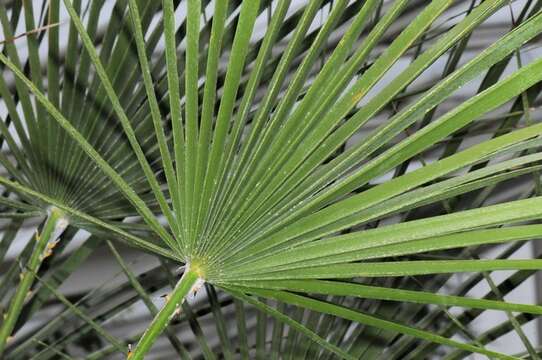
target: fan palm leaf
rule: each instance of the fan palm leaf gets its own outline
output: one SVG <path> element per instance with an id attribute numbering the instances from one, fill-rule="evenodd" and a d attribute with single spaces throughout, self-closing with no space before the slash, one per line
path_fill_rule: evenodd
<path id="1" fill-rule="evenodd" d="M 155 317 L 128 356 L 141 360 L 174 317 L 184 313 L 204 357 L 213 358 L 212 351 L 186 298 L 206 285 L 225 355 L 232 356 L 214 287 L 235 297 L 240 354 L 249 356 L 244 302 L 258 309 L 255 354 L 261 358 L 266 350 L 266 316 L 274 318 L 306 336 L 302 342 L 292 331 L 284 342 L 290 357 L 318 352 L 306 338 L 322 349 L 343 358 L 357 358 L 387 350 L 399 358 L 415 340 L 428 343 L 410 356 L 424 358 L 437 344 L 452 348 L 450 359 L 469 352 L 506 360 L 517 357 L 486 348 L 487 339 L 469 334 L 467 316 L 454 316 L 447 308 L 456 306 L 474 311 L 499 310 L 508 318 L 495 332 L 510 328 L 518 335 L 531 359 L 539 356 L 523 332 L 521 323 L 542 314 L 542 306 L 508 301 L 492 279 L 493 272 L 508 270 L 530 275 L 542 268 L 542 259 L 482 258 L 468 250 L 490 245 L 535 241 L 541 236 L 542 200 L 538 193 L 541 127 L 530 116 L 542 78 L 542 59 L 522 63 L 521 51 L 542 33 L 542 15 L 538 4 L 527 2 L 513 28 L 464 63 L 459 58 L 472 33 L 497 12 L 506 10 L 507 0 L 484 1 L 453 17 L 456 2 L 449 0 L 422 2 L 406 25 L 399 27 L 384 48 L 378 46 L 411 4 L 406 1 L 334 1 L 327 11 L 324 1 L 305 2 L 288 29 L 293 1 L 241 1 L 238 8 L 227 1 L 206 2 L 187 0 L 184 26 L 178 26 L 178 3 L 166 0 L 159 4 L 134 0 L 127 1 L 127 31 L 109 32 L 100 50 L 94 40 L 101 2 L 92 3 L 87 25 L 83 23 L 80 1 L 62 1 L 71 21 L 66 67 L 74 72 L 60 85 L 57 65 L 49 64 L 47 92 L 39 73 L 38 38 L 29 34 L 29 71 L 24 70 L 15 46 L 8 42 L 0 60 L 15 76 L 15 88 L 23 116 L 10 98 L 5 103 L 21 144 L 16 143 L 6 122 L 0 128 L 17 165 L 0 158 L 11 179 L 0 176 L 0 183 L 18 196 L 17 200 L 5 199 L 5 206 L 31 213 L 51 207 L 69 217 L 71 223 L 99 234 L 100 229 L 186 268 L 160 310 L 152 307 L 146 291 L 110 245 L 131 284 Z M 438 292 L 451 275 L 464 272 L 480 274 L 468 287 L 484 281 L 491 287 L 491 296 L 476 298 L 466 296 L 467 288 L 453 295 Z M 120 352 L 124 345 L 52 287 L 48 290 Z M 491 202 L 487 199 L 502 183 L 531 179 L 526 195 Z M 437 111 L 454 93 L 486 75 L 480 90 L 450 110 Z M 451 56 L 443 76 L 411 94 L 407 91 L 449 52 Z M 136 213 L 145 225 L 142 232 L 118 224 L 119 220 Z M 433 333 L 422 324 L 433 316 L 447 319 L 449 327 Z M 362 336 L 371 331 L 390 335 L 384 345 L 368 343 Z M 510 102 L 515 104 L 503 122 L 482 119 L 488 114 L 501 112 Z M 439 307 L 416 324 L 412 316 L 429 304 Z M 271 348 L 278 357 L 282 328 L 275 324 Z M 254 35 L 265 9 L 272 12 L 262 35 Z M 481 141 L 467 142 L 487 120 L 490 128 Z M 58 53 L 58 31 L 48 35 L 51 53 Z M 400 59 L 419 48 L 400 72 L 393 73 Z M 188 353 L 169 330 L 168 337 L 182 357 Z M 342 322 L 331 336 L 323 318 Z M 25 7 L 27 31 L 34 27 L 31 7 Z M 8 36 L 10 18 L 4 7 L 0 19 Z M 205 44 L 206 13 L 212 14 L 209 41 Z M 51 21 L 58 20 L 59 2 L 51 1 Z M 312 35 L 309 30 L 318 13 L 326 15 Z M 517 55 L 517 66 L 503 75 L 504 65 Z M 408 303 L 399 313 L 382 302 Z M 363 325 L 346 341 L 346 334 L 353 323 Z M 75 79 L 82 82 L 84 97 L 78 98 Z M 413 279 L 433 274 L 420 288 Z M 467 334 L 467 342 L 450 336 L 457 332 Z M 39 277 L 31 265 L 27 282 Z M 10 95 L 5 83 L 0 82 L 2 97 Z M 82 43 L 81 60 L 76 61 L 78 40 Z M 274 61 L 273 55 L 282 40 L 285 45 Z M 149 25 L 156 15 L 163 27 Z M 123 22 L 113 21 L 110 29 L 121 28 Z M 368 309 L 364 300 L 373 300 L 374 309 Z M 461 200 L 477 195 L 463 207 Z M 95 77 L 86 76 L 92 65 Z M 29 99 L 38 101 L 35 112 Z M 406 336 L 393 343 L 394 335 Z M 164 50 L 156 46 L 163 39 Z M 419 167 L 410 166 L 419 158 Z"/>

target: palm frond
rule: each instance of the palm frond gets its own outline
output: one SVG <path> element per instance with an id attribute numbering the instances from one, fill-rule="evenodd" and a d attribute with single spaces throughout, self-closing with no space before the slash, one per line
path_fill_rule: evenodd
<path id="1" fill-rule="evenodd" d="M 101 341 L 84 355 L 97 359 L 128 351 L 131 360 L 143 359 L 163 331 L 179 358 L 201 357 L 284 358 L 460 358 L 472 353 L 500 359 L 539 358 L 540 351 L 525 332 L 525 324 L 542 314 L 542 306 L 509 300 L 507 296 L 542 269 L 542 259 L 516 253 L 542 237 L 540 185 L 542 125 L 537 122 L 542 62 L 536 55 L 542 29 L 541 1 L 346 1 L 253 1 L 114 1 L 113 15 L 102 24 L 101 16 L 107 9 L 107 1 L 49 0 L 0 5 L 0 21 L 5 39 L 0 59 L 8 76 L 0 77 L 2 155 L 2 214 L 17 229 L 24 218 L 48 214 L 43 233 L 55 233 L 57 211 L 71 226 L 62 239 L 73 239 L 78 228 L 93 234 L 65 263 L 39 261 L 50 238 L 57 241 L 60 231 L 34 246 L 29 242 L 20 256 L 23 269 L 17 290 L 0 292 L 10 305 L 0 332 L 0 351 L 9 359 L 66 357 L 83 334 L 93 333 Z M 84 300 L 72 302 L 58 288 L 103 240 L 127 279 L 119 289 L 90 291 L 83 299 L 99 304 L 97 313 L 89 314 Z M 64 307 L 62 318 L 78 319 L 78 328 L 62 332 L 60 319 L 7 344 L 8 337 L 53 297 Z M 154 288 L 136 273 L 110 240 L 120 240 L 161 258 Z M 139 301 L 154 318 L 145 330 L 128 336 L 111 335 L 107 321 Z M 487 345 L 507 333 L 515 334 L 524 354 L 503 353 Z M 495 311 L 503 317 L 497 325 L 478 333 L 471 328 L 483 314 Z M 483 31 L 501 17 L 510 18 L 511 26 L 485 42 Z M 160 308 L 151 300 L 158 290 L 172 288 Z M 15 237 L 8 229 L 0 245 L 2 258 Z M 16 283 L 17 266 L 10 266 L 2 284 Z M 217 339 L 206 336 L 206 316 L 210 317 Z M 184 301 L 205 292 L 205 310 L 195 301 Z M 34 285 L 40 290 L 25 303 L 24 296 Z M 185 265 L 180 281 L 171 269 Z M 66 271 L 58 278 L 46 277 L 57 269 Z M 190 333 L 190 342 L 179 335 L 179 328 Z M 507 270 L 505 283 L 493 280 Z M 108 309 L 107 295 L 118 301 Z M 123 291 L 130 291 L 130 299 L 121 301 Z M 471 293 L 478 286 L 485 286 L 486 292 Z M 16 36 L 22 24 L 25 36 Z M 70 25 L 61 23 L 65 12 Z"/>

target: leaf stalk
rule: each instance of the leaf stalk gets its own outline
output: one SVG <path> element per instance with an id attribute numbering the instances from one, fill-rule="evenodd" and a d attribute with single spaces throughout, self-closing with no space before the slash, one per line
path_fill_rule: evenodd
<path id="1" fill-rule="evenodd" d="M 189 294 L 197 292 L 199 288 L 203 285 L 204 281 L 199 275 L 198 269 L 191 269 L 189 264 L 187 264 L 185 272 L 171 293 L 166 298 L 166 302 L 162 308 L 155 317 L 150 325 L 144 333 L 133 351 L 128 353 L 127 359 L 132 360 L 142 360 L 147 352 L 148 352 L 159 335 L 164 331 L 171 319 L 179 313 L 183 302 Z"/>
<path id="2" fill-rule="evenodd" d="M 12 298 L 7 311 L 3 316 L 2 323 L 0 327 L 0 358 L 5 349 L 24 305 L 32 294 L 31 287 L 34 279 L 34 275 L 39 269 L 42 263 L 47 257 L 51 256 L 60 236 L 69 224 L 68 220 L 65 216 L 64 212 L 54 206 L 48 210 L 47 218 L 43 228 L 42 233 L 36 232 L 35 236 L 36 242 L 30 258 L 25 266 L 21 265 L 20 282 Z"/>

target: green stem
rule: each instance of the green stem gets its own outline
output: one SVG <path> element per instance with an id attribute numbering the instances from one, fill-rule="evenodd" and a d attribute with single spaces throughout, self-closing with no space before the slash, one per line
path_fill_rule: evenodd
<path id="1" fill-rule="evenodd" d="M 38 270 L 45 258 L 51 254 L 56 240 L 61 234 L 66 227 L 68 223 L 62 211 L 56 208 L 53 208 L 48 212 L 48 216 L 40 236 L 37 232 L 35 238 L 37 242 L 31 255 L 25 267 L 21 271 L 20 278 L 20 282 L 5 314 L 0 329 L 0 358 L 6 347 L 9 338 L 15 326 L 30 290 L 34 279 L 34 275 Z"/>
<path id="2" fill-rule="evenodd" d="M 165 304 L 155 317 L 150 325 L 144 333 L 133 352 L 127 357 L 131 360 L 142 360 L 144 356 L 150 349 L 156 339 L 164 330 L 171 319 L 179 309 L 185 298 L 189 293 L 201 280 L 196 271 L 191 271 L 188 264 L 186 270 L 170 295 L 169 293 L 168 299 Z"/>

